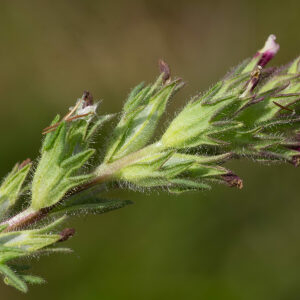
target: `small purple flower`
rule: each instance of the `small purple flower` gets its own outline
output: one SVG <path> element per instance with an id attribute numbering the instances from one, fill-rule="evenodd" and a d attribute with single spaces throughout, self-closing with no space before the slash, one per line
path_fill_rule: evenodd
<path id="1" fill-rule="evenodd" d="M 280 47 L 278 43 L 276 43 L 276 36 L 273 34 L 271 34 L 266 41 L 264 47 L 256 53 L 255 57 L 256 57 L 260 56 L 260 60 L 259 60 L 257 65 L 263 67 L 271 60 L 278 51 Z"/>
<path id="2" fill-rule="evenodd" d="M 255 54 L 253 58 L 249 64 L 246 68 L 246 72 L 252 71 L 250 80 L 246 83 L 244 92 L 241 94 L 240 98 L 245 98 L 251 95 L 252 92 L 257 85 L 260 79 L 260 77 L 263 67 L 265 67 L 267 63 L 271 60 L 278 51 L 280 47 L 275 41 L 276 41 L 276 36 L 272 34 L 271 34 L 266 41 L 264 47 Z"/>

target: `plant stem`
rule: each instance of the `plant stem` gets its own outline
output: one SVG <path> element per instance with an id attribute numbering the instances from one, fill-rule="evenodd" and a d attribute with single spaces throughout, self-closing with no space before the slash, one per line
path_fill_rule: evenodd
<path id="1" fill-rule="evenodd" d="M 98 167 L 95 171 L 96 177 L 92 180 L 86 183 L 79 186 L 75 189 L 67 193 L 60 203 L 72 196 L 88 189 L 96 185 L 113 180 L 116 174 L 123 168 L 132 164 L 151 153 L 160 151 L 162 147 L 160 143 L 155 143 L 148 146 L 126 156 L 116 161 L 109 164 L 103 164 Z M 58 204 L 52 206 L 40 209 L 41 210 L 36 211 L 31 208 L 25 210 L 11 218 L 1 223 L 0 225 L 8 225 L 3 232 L 9 232 L 13 231 L 17 229 L 25 228 L 39 221 L 47 216 L 52 209 L 58 205 Z"/>
<path id="2" fill-rule="evenodd" d="M 13 231 L 17 229 L 23 228 L 35 223 L 43 218 L 48 215 L 48 214 L 52 208 L 53 207 L 47 207 L 36 211 L 31 208 L 29 208 L 25 210 L 11 218 L 0 224 L 3 225 L 7 225 L 7 226 L 3 232 L 8 232 Z"/>

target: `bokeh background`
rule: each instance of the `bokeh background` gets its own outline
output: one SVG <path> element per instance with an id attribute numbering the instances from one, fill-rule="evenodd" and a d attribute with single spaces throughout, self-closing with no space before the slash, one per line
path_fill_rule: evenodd
<path id="1" fill-rule="evenodd" d="M 170 64 L 173 75 L 182 77 L 189 84 L 169 103 L 168 118 L 194 94 L 205 89 L 225 74 L 229 68 L 256 52 L 270 33 L 276 34 L 282 47 L 273 63 L 282 64 L 294 58 L 300 51 L 299 26 L 300 2 L 287 0 L 216 1 L 151 0 L 137 1 L 66 1 L 18 1 L 0 0 L 0 99 L 1 103 L 0 114 L 0 175 L 4 176 L 16 161 L 38 157 L 42 130 L 56 113 L 64 113 L 87 88 L 97 98 L 103 100 L 102 107 L 103 112 L 119 112 L 130 88 L 141 81 L 152 81 L 158 73 L 157 62 L 160 57 Z M 244 179 L 245 187 L 241 191 L 218 185 L 210 192 L 185 194 L 180 196 L 152 193 L 142 194 L 133 192 L 115 191 L 109 196 L 136 201 L 135 205 L 100 216 L 90 216 L 70 221 L 68 225 L 77 228 L 77 235 L 66 244 L 76 251 L 71 255 L 57 255 L 33 260 L 33 272 L 47 278 L 48 284 L 40 287 L 32 287 L 27 295 L 23 295 L 0 283 L 0 300 L 34 299 L 109 299 L 232 299 L 253 300 L 300 299 L 300 199 L 299 170 L 289 165 L 266 166 L 244 161 L 231 163 L 230 167 Z M 103 145 L 112 128 L 107 126 L 100 136 Z"/>

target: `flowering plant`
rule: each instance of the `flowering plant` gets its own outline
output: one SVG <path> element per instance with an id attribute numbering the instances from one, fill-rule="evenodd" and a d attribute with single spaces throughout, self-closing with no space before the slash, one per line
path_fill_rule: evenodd
<path id="1" fill-rule="evenodd" d="M 263 48 L 252 57 L 231 70 L 225 77 L 214 85 L 207 92 L 194 96 L 170 123 L 159 139 L 153 140 L 155 131 L 170 99 L 184 85 L 181 79 L 171 78 L 170 70 L 166 62 L 160 61 L 160 77 L 151 85 L 138 84 L 129 94 L 100 165 L 86 164 L 98 153 L 92 142 L 103 124 L 116 117 L 116 114 L 98 115 L 98 103 L 94 103 L 91 93 L 85 92 L 63 118 L 56 116 L 50 125 L 42 131 L 44 136 L 39 158 L 34 169 L 29 159 L 15 166 L 3 181 L 0 188 L 0 271 L 6 284 L 13 286 L 23 292 L 27 292 L 27 283 L 43 283 L 43 278 L 26 274 L 24 266 L 13 263 L 20 258 L 52 252 L 67 252 L 71 250 L 56 246 L 71 237 L 75 231 L 71 228 L 59 229 L 67 218 L 76 214 L 101 213 L 124 207 L 132 202 L 119 200 L 102 198 L 101 193 L 117 185 L 124 188 L 143 189 L 162 189 L 172 193 L 209 189 L 213 183 L 223 183 L 231 187 L 243 188 L 242 179 L 222 164 L 233 159 L 250 158 L 255 161 L 272 162 L 288 162 L 298 167 L 300 161 L 300 57 L 282 67 L 266 68 L 267 63 L 272 59 L 279 49 L 275 36 L 270 34 Z M 27 177 L 31 171 L 32 178 Z"/>

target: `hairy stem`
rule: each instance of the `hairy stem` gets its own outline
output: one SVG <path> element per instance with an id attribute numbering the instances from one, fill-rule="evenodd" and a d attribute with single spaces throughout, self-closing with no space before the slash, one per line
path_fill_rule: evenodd
<path id="1" fill-rule="evenodd" d="M 46 217 L 52 209 L 61 203 L 65 200 L 74 195 L 84 191 L 96 185 L 103 183 L 108 182 L 113 180 L 115 174 L 123 168 L 130 165 L 134 163 L 148 154 L 151 149 L 152 154 L 154 150 L 157 151 L 161 150 L 161 144 L 155 143 L 144 148 L 140 150 L 130 154 L 114 162 L 109 164 L 103 164 L 98 167 L 95 172 L 96 176 L 93 180 L 79 186 L 75 189 L 68 192 L 65 196 L 58 204 L 41 209 L 36 211 L 31 208 L 25 210 L 11 218 L 0 224 L 3 225 L 8 225 L 3 232 L 8 232 L 13 231 L 17 229 L 25 228 L 37 222 Z"/>
<path id="2" fill-rule="evenodd" d="M 53 207 L 47 207 L 36 211 L 30 208 L 27 209 L 18 214 L 4 222 L 0 224 L 3 225 L 7 225 L 7 226 L 3 232 L 8 232 L 13 231 L 17 229 L 23 228 L 33 224 L 47 216 Z"/>

